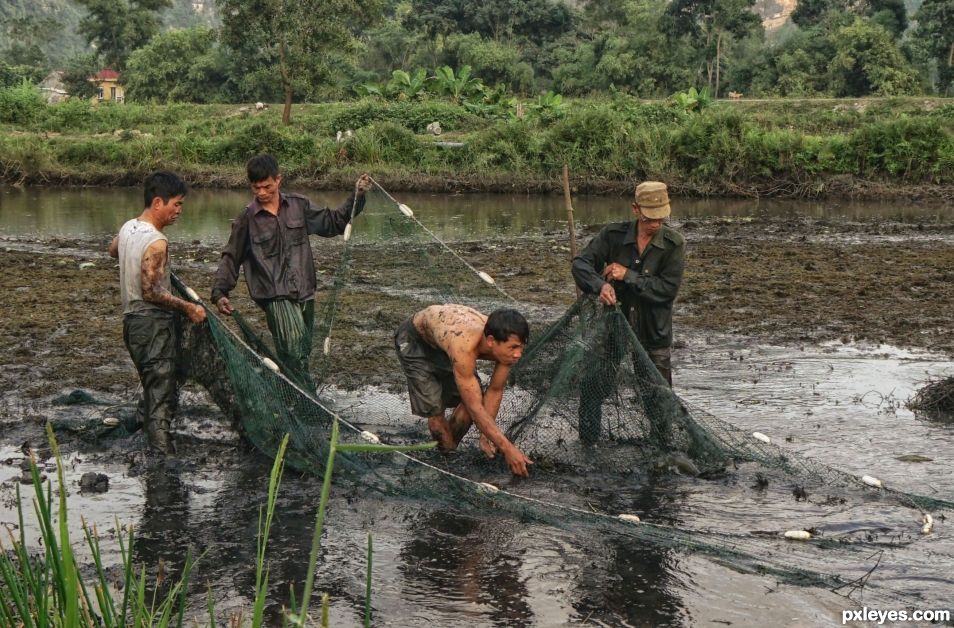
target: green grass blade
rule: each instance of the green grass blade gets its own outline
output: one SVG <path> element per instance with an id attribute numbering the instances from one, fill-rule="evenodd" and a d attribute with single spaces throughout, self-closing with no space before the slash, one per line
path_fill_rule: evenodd
<path id="1" fill-rule="evenodd" d="M 132 526 L 128 526 L 128 543 L 124 543 L 122 529 L 116 517 L 115 524 L 118 532 L 117 537 L 119 544 L 124 567 L 124 575 L 123 598 L 122 606 L 117 626 L 127 626 L 127 614 L 129 610 L 130 599 L 134 583 L 134 572 L 132 562 L 132 548 L 134 540 L 134 532 Z"/>
<path id="2" fill-rule="evenodd" d="M 177 628 L 183 628 L 184 617 L 187 603 L 187 597 L 188 585 L 191 578 L 191 573 L 195 562 L 192 557 L 192 547 L 190 546 L 187 552 L 186 561 L 182 577 L 180 581 L 181 585 L 179 611 L 176 624 Z"/>
<path id="3" fill-rule="evenodd" d="M 335 456 L 339 432 L 339 424 L 336 416 L 333 423 L 320 501 L 316 517 L 316 521 L 305 584 L 303 592 L 299 617 L 302 622 L 306 622 L 309 604 L 314 582 L 315 571 L 320 544 L 326 507 L 329 496 Z"/>
<path id="4" fill-rule="evenodd" d="M 98 533 L 94 526 L 91 530 L 85 519 L 81 517 L 82 529 L 93 558 L 98 580 L 98 585 L 96 589 L 98 602 L 101 614 L 106 625 L 110 626 L 114 623 L 116 612 L 114 601 L 109 590 L 109 584 L 102 564 Z"/>
<path id="5" fill-rule="evenodd" d="M 62 560 L 62 588 L 65 598 L 61 601 L 65 606 L 63 617 L 66 626 L 79 626 L 79 604 L 78 575 L 75 564 L 69 537 L 65 482 L 59 448 L 53 432 L 52 425 L 47 423 L 47 434 L 56 461 L 57 473 L 59 505 L 59 527 L 60 549 Z"/>
<path id="6" fill-rule="evenodd" d="M 209 617 L 209 628 L 216 628 L 214 605 L 211 586 L 210 584 L 207 584 L 208 595 L 207 597 Z"/>
<path id="7" fill-rule="evenodd" d="M 253 628 L 260 628 L 263 622 L 264 610 L 268 586 L 268 570 L 265 566 L 265 557 L 278 494 L 284 469 L 285 455 L 290 435 L 286 434 L 280 445 L 271 470 L 264 521 L 262 521 L 262 511 L 259 512 L 259 525 L 257 538 L 256 585 L 256 592 L 252 623 Z"/>

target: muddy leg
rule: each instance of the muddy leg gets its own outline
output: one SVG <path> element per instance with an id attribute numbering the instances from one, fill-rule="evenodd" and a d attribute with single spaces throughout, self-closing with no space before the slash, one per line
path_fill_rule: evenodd
<path id="1" fill-rule="evenodd" d="M 461 403 L 456 407 L 451 416 L 449 424 L 455 443 L 455 447 L 460 442 L 469 430 L 472 424 L 472 418 L 464 405 Z"/>
<path id="2" fill-rule="evenodd" d="M 447 451 L 456 449 L 458 442 L 454 439 L 452 430 L 447 420 L 441 415 L 428 417 L 428 428 L 435 441 L 437 441 L 439 449 Z"/>

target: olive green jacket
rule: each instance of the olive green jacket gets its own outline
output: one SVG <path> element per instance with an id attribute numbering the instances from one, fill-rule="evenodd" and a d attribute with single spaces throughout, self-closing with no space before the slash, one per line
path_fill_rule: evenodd
<path id="1" fill-rule="evenodd" d="M 648 349 L 666 348 L 672 345 L 672 310 L 682 279 L 685 262 L 685 239 L 680 233 L 664 224 L 640 257 L 636 242 L 636 220 L 610 224 L 603 228 L 573 260 L 572 273 L 577 286 L 585 293 L 598 294 L 606 282 L 602 277 L 602 270 L 615 261 L 629 269 L 623 280 L 612 282 L 621 306 L 643 346 Z"/>

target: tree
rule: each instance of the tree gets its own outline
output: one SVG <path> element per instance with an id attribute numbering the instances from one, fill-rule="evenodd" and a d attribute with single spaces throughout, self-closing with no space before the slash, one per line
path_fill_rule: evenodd
<path id="1" fill-rule="evenodd" d="M 222 52 L 216 44 L 216 34 L 211 28 L 198 27 L 186 30 L 174 30 L 156 35 L 150 42 L 130 55 L 124 79 L 128 99 L 139 101 L 150 100 L 158 102 L 187 102 L 204 103 L 230 101 L 237 95 L 237 90 L 229 75 L 229 68 Z"/>
<path id="2" fill-rule="evenodd" d="M 938 90 L 949 96 L 954 85 L 954 0 L 925 0 L 915 15 L 917 21 L 916 38 L 920 45 L 936 60 L 938 75 Z"/>
<path id="3" fill-rule="evenodd" d="M 238 54 L 247 69 L 246 86 L 260 80 L 279 85 L 284 101 L 283 124 L 290 125 L 291 107 L 296 94 L 307 94 L 316 87 L 330 82 L 336 63 L 344 57 L 352 56 L 358 51 L 357 29 L 369 25 L 380 17 L 383 6 L 382 0 L 217 0 L 223 21 L 222 40 Z"/>
<path id="4" fill-rule="evenodd" d="M 159 12 L 171 6 L 171 0 L 75 0 L 86 9 L 88 13 L 80 21 L 79 30 L 96 49 L 100 60 L 106 65 L 120 71 L 125 69 L 126 60 L 132 52 L 146 44 L 159 30 L 161 23 Z"/>
<path id="5" fill-rule="evenodd" d="M 89 79 L 100 69 L 100 64 L 95 53 L 86 53 L 75 57 L 66 65 L 62 81 L 67 92 L 72 97 L 76 98 L 89 99 L 97 94 L 98 88 L 94 82 Z"/>
<path id="6" fill-rule="evenodd" d="M 471 0 L 412 0 L 412 10 L 405 16 L 405 25 L 414 30 L 423 30 L 430 36 L 446 36 L 456 33 L 475 33 L 498 42 L 509 42 L 515 40 L 525 40 L 538 44 L 544 40 L 553 39 L 572 29 L 574 20 L 573 11 L 564 3 L 551 0 L 482 0 L 478 2 Z"/>
<path id="7" fill-rule="evenodd" d="M 840 28 L 834 41 L 836 52 L 829 66 L 830 81 L 836 96 L 856 97 L 872 94 L 881 96 L 900 95 L 912 95 L 921 92 L 917 74 L 907 61 L 889 32 L 883 27 L 869 20 L 856 18 L 853 24 Z"/>
<path id="8" fill-rule="evenodd" d="M 701 55 L 704 61 L 708 86 L 712 89 L 715 96 L 719 96 L 721 63 L 727 47 L 735 40 L 761 32 L 762 28 L 760 19 L 753 9 L 756 0 L 674 0 L 667 6 L 664 27 L 672 34 L 688 38 Z"/>

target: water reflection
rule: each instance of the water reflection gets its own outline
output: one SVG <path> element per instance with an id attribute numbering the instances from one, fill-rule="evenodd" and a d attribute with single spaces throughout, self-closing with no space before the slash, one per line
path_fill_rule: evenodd
<path id="1" fill-rule="evenodd" d="M 124 222 L 141 211 L 142 200 L 140 188 L 23 188 L 1 187 L 0 192 L 0 233 L 8 235 L 71 236 L 112 236 Z M 534 233 L 564 229 L 566 217 L 562 198 L 554 195 L 475 194 L 455 195 L 447 194 L 397 193 L 398 199 L 409 205 L 443 239 L 453 239 Z M 944 222 L 954 220 L 954 209 L 949 205 L 884 202 L 834 201 L 792 201 L 749 199 L 693 199 L 675 198 L 673 202 L 674 215 L 680 219 L 725 216 L 733 217 L 766 216 L 781 218 L 803 216 L 819 219 L 850 220 L 883 220 L 920 223 Z M 171 234 L 172 239 L 223 242 L 228 238 L 229 222 L 251 199 L 246 190 L 197 189 L 190 192 L 183 214 Z M 574 199 L 576 220 L 583 226 L 628 219 L 631 201 L 629 197 L 580 196 Z M 320 205 L 335 207 L 342 201 L 342 191 L 321 191 L 301 190 Z"/>
<path id="2" fill-rule="evenodd" d="M 675 571 L 676 558 L 672 550 L 613 535 L 590 535 L 584 554 L 587 559 L 576 581 L 576 598 L 572 604 L 581 617 L 610 625 L 647 626 L 680 625 L 684 621 L 683 613 L 684 605 L 676 592 L 679 588 Z M 606 509 L 645 513 L 655 522 L 671 518 L 672 502 L 661 498 L 663 494 L 651 480 L 631 491 L 614 492 L 603 497 L 601 506 Z"/>
<path id="3" fill-rule="evenodd" d="M 414 594 L 424 599 L 445 600 L 455 603 L 450 612 L 485 618 L 495 625 L 529 625 L 535 617 L 529 602 L 530 596 L 522 570 L 523 562 L 514 545 L 515 525 L 514 521 L 481 519 L 440 509 L 423 515 L 413 526 L 413 536 L 400 553 L 403 575 Z M 471 608 L 470 612 L 461 610 Z"/>

